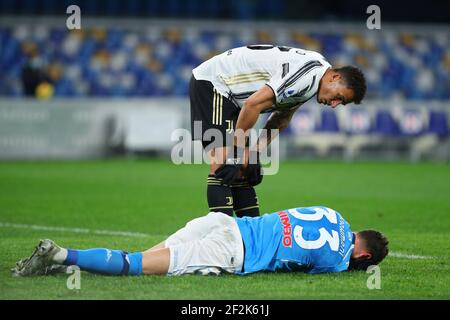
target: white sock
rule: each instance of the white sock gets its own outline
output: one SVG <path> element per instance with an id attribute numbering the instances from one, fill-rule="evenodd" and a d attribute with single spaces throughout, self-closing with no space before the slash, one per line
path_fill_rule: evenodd
<path id="1" fill-rule="evenodd" d="M 61 264 L 66 260 L 68 254 L 68 250 L 64 248 L 61 248 L 59 252 L 58 252 L 54 255 L 53 259 L 56 263 Z"/>

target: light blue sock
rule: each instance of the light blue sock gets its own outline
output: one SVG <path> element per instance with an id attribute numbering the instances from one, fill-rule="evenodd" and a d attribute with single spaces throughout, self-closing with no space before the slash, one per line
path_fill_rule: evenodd
<path id="1" fill-rule="evenodd" d="M 90 272 L 114 275 L 142 275 L 142 252 L 129 253 L 119 250 L 114 250 L 103 248 L 94 248 L 96 249 L 80 250 L 68 249 L 67 257 L 63 264 L 68 265 L 77 265 L 81 270 L 85 270 Z"/>

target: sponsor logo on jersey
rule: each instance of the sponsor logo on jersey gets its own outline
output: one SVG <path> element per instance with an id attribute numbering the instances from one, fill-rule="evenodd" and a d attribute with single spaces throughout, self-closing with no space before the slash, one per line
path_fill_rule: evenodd
<path id="1" fill-rule="evenodd" d="M 281 211 L 277 213 L 279 217 L 283 227 L 283 234 L 282 243 L 284 247 L 292 247 L 292 235 L 291 237 L 292 229 L 291 224 L 289 219 L 289 215 L 284 211 Z"/>

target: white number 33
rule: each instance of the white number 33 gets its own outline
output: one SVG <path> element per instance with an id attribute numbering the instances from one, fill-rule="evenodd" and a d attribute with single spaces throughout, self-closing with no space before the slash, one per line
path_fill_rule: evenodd
<path id="1" fill-rule="evenodd" d="M 332 251 L 338 251 L 339 247 L 339 235 L 337 231 L 333 230 L 332 229 L 331 234 L 323 227 L 319 229 L 320 235 L 317 240 L 305 240 L 302 235 L 303 227 L 297 225 L 294 229 L 294 238 L 296 242 L 301 248 L 310 250 L 314 249 L 318 249 L 325 245 L 327 241 Z M 315 212 L 314 214 L 303 214 L 299 212 L 295 209 L 290 209 L 288 210 L 290 214 L 299 219 L 307 221 L 316 221 L 320 220 L 325 216 L 330 223 L 337 224 L 337 219 L 336 212 L 333 210 L 328 211 L 327 209 L 316 207 L 318 208 L 314 208 Z"/>

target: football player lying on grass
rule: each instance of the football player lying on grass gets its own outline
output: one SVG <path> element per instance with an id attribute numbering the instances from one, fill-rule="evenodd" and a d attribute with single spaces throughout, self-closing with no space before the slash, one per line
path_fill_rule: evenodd
<path id="1" fill-rule="evenodd" d="M 219 212 L 211 212 L 205 216 L 191 220 L 182 228 L 157 245 L 145 251 L 130 253 L 120 250 L 101 248 L 83 250 L 67 249 L 59 246 L 50 240 L 41 240 L 30 257 L 20 260 L 12 270 L 14 276 L 46 275 L 65 271 L 69 265 L 77 265 L 81 270 L 108 275 L 145 275 L 159 274 L 168 275 L 199 274 L 203 275 L 227 273 L 243 275 L 263 271 L 304 272 L 311 273 L 338 272 L 349 270 L 365 270 L 371 265 L 379 264 L 388 253 L 388 240 L 379 232 L 371 229 L 353 233 L 349 225 L 336 210 L 320 206 L 289 209 L 257 217 L 234 218 Z"/>

